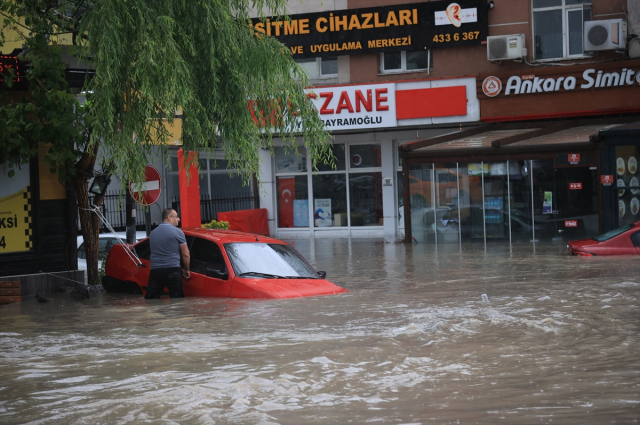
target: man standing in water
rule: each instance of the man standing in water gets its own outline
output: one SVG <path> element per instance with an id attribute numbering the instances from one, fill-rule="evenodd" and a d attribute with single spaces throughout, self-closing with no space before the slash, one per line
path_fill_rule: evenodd
<path id="1" fill-rule="evenodd" d="M 151 252 L 150 261 L 150 272 L 147 292 L 144 299 L 159 299 L 165 287 L 168 287 L 171 298 L 180 298 L 184 297 L 182 278 L 190 279 L 189 267 L 190 263 L 190 256 L 184 233 L 177 227 L 180 220 L 175 210 L 171 209 L 164 209 L 162 215 L 162 223 L 150 233 L 150 248 Z M 179 264 L 181 259 L 183 267 Z"/>

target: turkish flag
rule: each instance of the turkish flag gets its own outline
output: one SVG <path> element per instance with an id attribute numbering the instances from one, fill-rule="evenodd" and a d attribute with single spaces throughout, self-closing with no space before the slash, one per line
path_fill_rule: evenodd
<path id="1" fill-rule="evenodd" d="M 278 187 L 279 209 L 279 222 L 278 227 L 294 227 L 294 221 L 293 202 L 295 198 L 295 177 L 291 177 L 289 178 L 278 178 Z"/>

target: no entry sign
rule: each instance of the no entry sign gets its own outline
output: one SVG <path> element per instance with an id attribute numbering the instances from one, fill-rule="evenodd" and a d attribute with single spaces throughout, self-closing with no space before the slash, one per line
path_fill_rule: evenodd
<path id="1" fill-rule="evenodd" d="M 148 164 L 145 168 L 145 181 L 141 183 L 137 183 L 131 182 L 129 185 L 129 191 L 134 200 L 141 205 L 152 205 L 157 201 L 160 195 L 161 187 L 161 179 L 160 174 L 156 168 Z"/>

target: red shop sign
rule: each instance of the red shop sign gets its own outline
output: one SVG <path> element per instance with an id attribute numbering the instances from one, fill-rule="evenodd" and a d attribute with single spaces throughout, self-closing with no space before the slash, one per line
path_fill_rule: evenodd
<path id="1" fill-rule="evenodd" d="M 568 159 L 569 163 L 574 164 L 576 164 L 580 162 L 580 154 L 571 153 L 573 154 L 568 154 Z"/>
<path id="2" fill-rule="evenodd" d="M 580 189 L 582 189 L 583 188 L 582 183 L 569 183 L 569 188 L 573 190 Z"/>
<path id="3" fill-rule="evenodd" d="M 9 76 L 9 69 L 13 69 L 15 73 L 14 82 L 19 82 L 21 74 L 20 71 L 20 67 L 17 58 L 13 56 L 4 55 L 0 55 L 0 82 L 4 81 L 5 78 Z"/>
<path id="4" fill-rule="evenodd" d="M 578 221 L 576 220 L 565 220 L 564 222 L 564 226 L 567 227 L 578 227 Z"/>
<path id="5" fill-rule="evenodd" d="M 613 175 L 601 175 L 601 183 L 604 184 L 609 184 L 609 185 L 613 183 Z"/>

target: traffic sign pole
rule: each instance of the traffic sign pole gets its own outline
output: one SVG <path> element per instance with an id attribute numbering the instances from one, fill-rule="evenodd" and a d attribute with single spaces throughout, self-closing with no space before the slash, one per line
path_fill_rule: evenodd
<path id="1" fill-rule="evenodd" d="M 136 220 L 135 216 L 136 210 L 136 205 L 134 201 L 130 192 L 127 192 L 125 201 L 126 217 L 126 242 L 129 244 L 134 244 L 136 241 Z"/>

